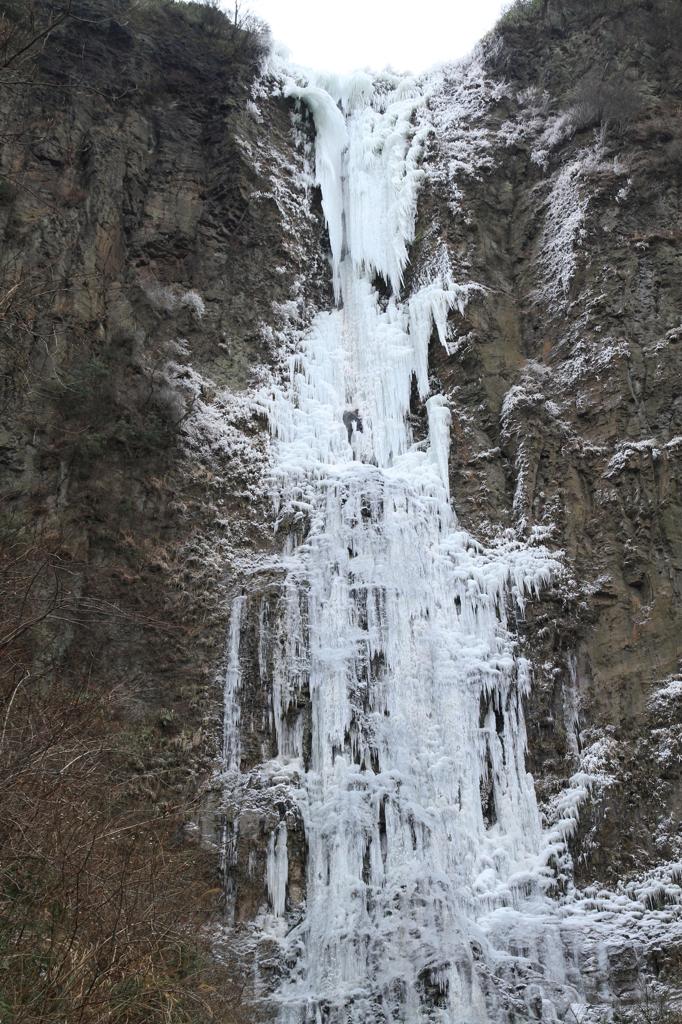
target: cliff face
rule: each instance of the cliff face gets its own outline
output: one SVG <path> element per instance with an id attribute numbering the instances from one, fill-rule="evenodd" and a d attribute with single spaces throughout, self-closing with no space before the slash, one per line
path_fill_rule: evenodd
<path id="1" fill-rule="evenodd" d="M 529 703 L 529 766 L 548 822 L 559 821 L 570 806 L 578 810 L 569 873 L 580 886 L 626 888 L 632 897 L 662 908 L 679 899 L 680 785 L 679 503 L 680 499 L 680 312 L 677 279 L 680 262 L 680 62 L 670 43 L 680 14 L 670 6 L 621 4 L 598 10 L 587 4 L 518 6 L 464 79 L 445 75 L 442 94 L 434 100 L 437 135 L 431 157 L 439 173 L 421 204 L 421 244 L 426 255 L 434 245 L 432 224 L 467 278 L 485 286 L 456 325 L 450 354 L 435 344 L 431 364 L 455 411 L 451 479 L 458 514 L 475 535 L 494 536 L 501 526 L 526 536 L 538 535 L 564 551 L 564 573 L 517 627 L 535 668 Z M 606 973 L 617 996 L 631 999 L 646 974 L 679 985 L 680 947 L 668 917 L 662 931 L 620 923 Z M 453 120 L 449 111 L 464 104 L 468 118 Z"/>
<path id="2" fill-rule="evenodd" d="M 332 290 L 319 197 L 310 186 L 312 125 L 260 77 L 256 39 L 187 5 L 78 0 L 70 18 L 1 73 L 2 419 L 0 430 L 4 559 L 3 598 L 11 642 L 2 691 L 12 703 L 6 793 L 29 734 L 56 751 L 57 771 L 70 763 L 74 750 L 43 730 L 50 715 L 67 719 L 84 693 L 100 710 L 74 719 L 76 740 L 102 751 L 110 828 L 150 820 L 166 859 L 202 889 L 198 912 L 178 895 L 178 916 L 195 928 L 228 914 L 223 966 L 205 998 L 225 1020 L 265 1019 L 229 961 L 250 959 L 249 924 L 267 904 L 266 847 L 287 800 L 276 782 L 264 793 L 208 794 L 219 743 L 226 626 L 236 597 L 246 595 L 240 647 L 243 769 L 264 759 L 272 745 L 269 697 L 260 684 L 257 601 L 277 582 L 265 563 L 292 524 L 275 522 L 266 487 L 267 429 L 252 400 L 257 381 L 283 374 L 282 357 Z M 516 627 L 535 670 L 528 706 L 528 765 L 549 825 L 577 815 L 577 829 L 557 863 L 558 885 L 624 890 L 660 923 L 630 928 L 605 971 L 616 994 L 635 999 L 646 975 L 679 984 L 680 953 L 667 912 L 679 895 L 680 733 L 680 654 L 682 386 L 680 309 L 682 71 L 675 45 L 681 27 L 676 4 L 615 2 L 598 11 L 585 1 L 517 5 L 474 61 L 442 72 L 426 108 L 435 131 L 427 147 L 411 274 L 446 254 L 458 281 L 479 285 L 463 315 L 451 313 L 449 349 L 432 339 L 429 369 L 453 410 L 450 476 L 456 514 L 475 537 L 490 541 L 505 529 L 563 552 L 561 573 Z M 296 905 L 305 894 L 305 845 L 299 822 L 289 820 L 289 900 Z M 2 22 L 10 57 L 29 28 L 10 4 Z M 34 771 L 23 795 L 47 807 L 51 785 Z M 59 963 L 60 950 L 33 919 L 31 941 Z M 56 970 L 50 985 L 39 983 L 45 1014 L 65 982 Z M 261 983 L 272 988 L 281 965 L 261 953 Z M 29 856 L 11 825 L 4 842 L 19 865 Z M 220 846 L 228 900 L 211 886 Z M 44 864 L 56 858 L 49 836 L 39 843 Z M 140 1020 L 166 1019 L 155 1005 Z M 86 1003 L 83 1020 L 104 1019 Z M 415 401 L 415 430 L 425 412 Z"/>
<path id="3" fill-rule="evenodd" d="M 441 177 L 421 206 L 425 247 L 433 222 L 469 278 L 485 286 L 456 327 L 454 350 L 448 357 L 436 347 L 432 364 L 456 408 L 452 488 L 462 520 L 478 534 L 501 524 L 529 537 L 535 529 L 564 551 L 565 573 L 558 587 L 530 611 L 520 628 L 537 669 L 530 711 L 529 763 L 541 795 L 548 800 L 577 769 L 595 776 L 573 845 L 577 879 L 610 883 L 679 855 L 679 686 L 680 414 L 679 298 L 676 281 L 680 260 L 680 64 L 671 42 L 680 18 L 673 6 L 614 4 L 603 10 L 575 3 L 520 6 L 502 21 L 498 37 L 451 97 L 450 107 L 463 97 L 472 115 L 466 123 L 449 123 L 447 77 L 437 104 L 447 143 L 433 146 Z"/>
<path id="4" fill-rule="evenodd" d="M 326 288 L 321 224 L 297 178 L 302 162 L 286 101 L 268 96 L 252 100 L 263 45 L 253 33 L 234 30 L 222 15 L 198 6 L 82 0 L 45 38 L 40 35 L 58 15 L 49 5 L 6 5 L 2 23 L 6 60 L 37 36 L 35 43 L 2 71 L 0 94 L 2 273 L 2 408 L 1 445 L 4 653 L 3 698 L 11 709 L 3 736 L 5 864 L 21 895 L 6 894 L 6 939 L 25 959 L 3 962 L 5 1000 L 37 1020 L 53 1011 L 70 1019 L 103 1020 L 101 1005 L 122 1007 L 111 1019 L 133 1019 L 116 986 L 133 985 L 140 1020 L 162 1019 L 163 1006 L 204 1019 L 203 994 L 218 985 L 192 958 L 206 916 L 220 915 L 216 850 L 196 843 L 204 796 L 220 745 L 221 671 L 229 602 L 243 567 L 271 543 L 270 509 L 260 477 L 266 438 L 244 398 L 246 386 L 274 356 L 279 328 L 272 304 L 283 303 L 281 322 L 304 321 L 311 295 Z M 125 891 L 130 927 L 111 950 L 115 891 Z M 210 1004 L 240 1019 L 239 999 L 224 974 Z M 85 877 L 108 910 L 78 910 Z M 125 841 L 133 836 L 133 858 L 150 862 L 145 882 L 129 871 Z M 54 772 L 64 772 L 64 800 L 54 801 Z M 90 836 L 76 836 L 76 822 L 99 837 L 89 861 Z M 73 947 L 83 954 L 77 972 L 69 960 Z M 57 926 L 46 908 L 64 906 Z M 101 944 L 113 962 L 96 960 Z"/>

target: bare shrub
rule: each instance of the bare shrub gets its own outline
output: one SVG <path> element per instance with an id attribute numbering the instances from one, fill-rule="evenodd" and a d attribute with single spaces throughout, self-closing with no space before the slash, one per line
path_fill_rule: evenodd
<path id="1" fill-rule="evenodd" d="M 621 132 L 634 120 L 642 109 L 643 103 L 641 95 L 635 86 L 626 80 L 615 78 L 604 79 L 597 71 L 589 71 L 577 84 L 571 95 L 570 117 L 576 130 L 599 126 L 609 127 Z"/>
<path id="2" fill-rule="evenodd" d="M 70 19 L 72 15 L 72 0 L 65 0 L 61 3 L 47 4 L 32 0 L 6 0 L 0 13 L 0 74 L 13 67 L 19 66 L 33 59 L 39 47 L 43 45 L 50 34 Z"/>
<path id="3" fill-rule="evenodd" d="M 665 152 L 666 158 L 672 166 L 682 169 L 682 137 L 675 137 L 668 142 L 665 147 Z"/>
<path id="4" fill-rule="evenodd" d="M 546 0 L 514 0 L 506 5 L 497 26 L 498 29 L 503 29 L 523 28 L 536 16 L 546 8 Z"/>
<path id="5" fill-rule="evenodd" d="M 216 0 L 151 0 L 161 7 L 172 8 L 191 24 L 199 26 L 203 32 L 216 38 L 231 55 L 256 63 L 262 60 L 271 49 L 271 37 L 268 25 L 254 14 L 239 0 L 235 0 L 231 8 L 227 9 Z"/>
<path id="6" fill-rule="evenodd" d="M 86 611 L 69 590 L 67 567 L 58 551 L 58 537 L 37 539 L 9 513 L 0 517 L 0 844 L 0 1018 L 19 1024 L 163 1024 L 199 1024 L 210 1020 L 235 1021 L 226 997 L 222 996 L 202 927 L 216 899 L 211 856 L 180 839 L 192 807 L 181 800 L 174 805 L 141 797 L 140 792 L 163 791 L 163 775 L 146 772 L 143 781 L 129 766 L 148 739 L 131 729 L 125 693 L 105 689 L 86 671 L 82 679 L 67 678 L 57 668 L 50 639 L 61 622 L 82 618 Z"/>

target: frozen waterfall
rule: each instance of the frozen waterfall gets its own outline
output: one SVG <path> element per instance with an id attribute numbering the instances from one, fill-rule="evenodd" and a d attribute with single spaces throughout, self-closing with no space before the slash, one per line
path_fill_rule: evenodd
<path id="1" fill-rule="evenodd" d="M 530 684 L 530 664 L 518 654 L 510 618 L 550 577 L 554 564 L 548 551 L 505 537 L 494 547 L 483 546 L 459 526 L 449 496 L 450 411 L 445 396 L 431 393 L 427 356 L 432 333 L 446 346 L 448 312 L 464 308 L 471 285 L 457 285 L 445 260 L 407 296 L 400 296 L 414 230 L 421 156 L 428 132 L 422 90 L 412 79 L 360 76 L 288 84 L 286 91 L 311 110 L 316 130 L 315 172 L 329 233 L 336 306 L 318 315 L 300 350 L 289 359 L 289 379 L 261 396 L 273 437 L 272 483 L 279 520 L 293 525 L 282 558 L 284 581 L 261 624 L 261 674 L 272 699 L 272 729 L 277 744 L 276 766 L 287 774 L 290 798 L 304 829 L 307 854 L 305 900 L 294 906 L 288 896 L 287 827 L 282 821 L 269 836 L 267 875 L 271 908 L 264 927 L 280 946 L 283 968 L 274 999 L 281 1024 L 466 1024 L 513 1019 L 553 1021 L 564 1011 L 578 973 L 570 959 L 571 937 L 552 913 L 550 869 L 531 776 L 526 772 L 523 698 Z M 238 701 L 237 633 L 244 609 L 241 597 L 234 610 L 225 698 Z M 427 436 L 415 441 L 409 418 L 415 392 L 426 408 Z M 238 746 L 239 714 L 226 710 L 225 750 L 233 765 Z"/>

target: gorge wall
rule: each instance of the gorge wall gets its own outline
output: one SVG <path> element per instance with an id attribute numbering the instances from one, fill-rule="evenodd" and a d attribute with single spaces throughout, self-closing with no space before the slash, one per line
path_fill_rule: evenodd
<path id="1" fill-rule="evenodd" d="M 316 314 L 335 305 L 328 238 L 315 171 L 315 117 L 264 55 L 257 38 L 189 5 L 78 0 L 70 18 L 2 72 L 2 448 L 5 617 L 11 626 L 4 686 L 11 709 L 5 793 L 19 774 L 24 795 L 48 821 L 52 789 L 41 768 L 16 773 L 31 736 L 54 753 L 57 770 L 91 764 L 95 790 L 78 775 L 62 807 L 91 809 L 106 792 L 101 861 L 109 864 L 122 853 L 108 833 L 128 826 L 159 841 L 181 927 L 207 937 L 206 1019 L 266 1021 L 281 1011 L 271 999 L 291 968 L 281 939 L 304 914 L 307 864 L 305 827 L 287 774 L 260 771 L 279 750 L 269 668 L 284 641 L 263 624 L 282 593 L 285 538 L 305 536 L 305 515 L 272 507 L 273 449 L 263 396 L 285 382 Z M 460 527 L 483 548 L 506 543 L 546 549 L 558 565 L 537 598 L 508 611 L 510 634 L 533 669 L 525 705 L 528 757 L 550 852 L 553 900 L 582 922 L 581 999 L 598 1015 L 680 984 L 680 454 L 682 450 L 680 264 L 682 72 L 675 44 L 682 26 L 676 4 L 625 1 L 602 4 L 546 2 L 516 5 L 472 59 L 430 75 L 411 117 L 421 145 L 415 228 L 402 290 L 407 296 L 449 273 L 468 301 L 449 303 L 447 340 L 434 327 L 428 351 L 428 391 L 413 388 L 408 428 L 416 442 L 428 439 L 426 398 L 442 394 L 451 414 L 448 483 Z M 494 1015 L 480 1005 L 471 1020 L 569 1019 L 574 1010 L 523 974 L 519 945 L 514 978 L 493 979 Z M 32 965 L 44 1015 L 63 1000 L 62 949 L 37 912 L 28 913 L 30 940 L 54 966 Z M 22 803 L 9 803 L 5 841 L 13 874 L 37 904 L 48 897 L 23 875 Z M 434 972 L 422 978 L 421 1006 L 405 1020 L 449 1020 L 446 991 Z M 3 18 L 9 56 L 19 50 L 11 31 L 23 14 L 9 4 Z M 74 723 L 68 744 L 45 733 L 51 716 Z M 495 801 L 484 782 L 480 812 L 494 829 Z M 195 981 L 175 964 L 165 970 L 186 995 Z M 54 833 L 47 829 L 38 856 L 55 864 Z M 97 1016 L 80 994 L 79 1020 L 135 1019 Z M 31 979 L 4 985 L 19 1006 Z M 332 1020 L 339 1005 L 310 1008 L 311 1019 Z M 162 1013 L 136 996 L 141 1020 Z M 387 309 L 391 282 L 373 280 Z M 103 936 L 77 933 L 85 949 Z M 305 720 L 305 689 L 295 699 Z"/>

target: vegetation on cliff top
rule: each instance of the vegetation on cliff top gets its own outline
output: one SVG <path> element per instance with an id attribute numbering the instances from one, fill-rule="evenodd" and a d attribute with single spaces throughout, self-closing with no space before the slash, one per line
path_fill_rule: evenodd
<path id="1" fill-rule="evenodd" d="M 97 0 L 62 0 L 58 3 L 47 3 L 43 0 L 2 0 L 0 7 L 0 75 L 34 62 L 51 35 L 61 29 L 77 31 L 78 23 L 103 14 L 119 20 L 121 29 L 132 32 L 150 30 L 152 18 L 161 18 L 155 29 L 172 33 L 185 31 L 196 32 L 208 37 L 224 56 L 240 62 L 258 62 L 270 47 L 269 30 L 265 24 L 249 13 L 237 1 L 231 13 L 226 12 L 213 0 L 111 0 L 103 4 Z"/>

